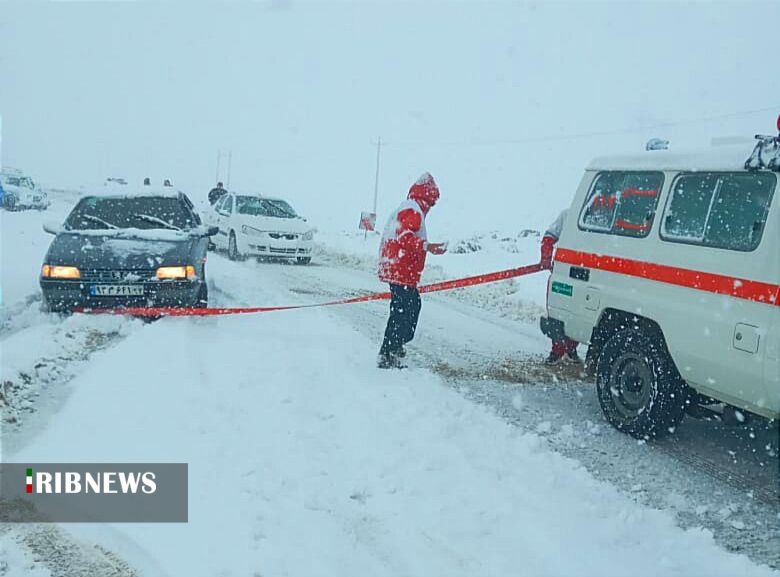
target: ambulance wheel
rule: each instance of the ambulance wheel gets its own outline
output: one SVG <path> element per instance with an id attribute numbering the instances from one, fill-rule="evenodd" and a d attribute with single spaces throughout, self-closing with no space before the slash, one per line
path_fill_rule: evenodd
<path id="1" fill-rule="evenodd" d="M 228 255 L 229 259 L 234 261 L 240 260 L 242 256 L 238 249 L 236 236 L 234 231 L 231 230 L 229 235 L 228 248 Z"/>
<path id="2" fill-rule="evenodd" d="M 598 400 L 607 420 L 617 429 L 639 439 L 657 438 L 673 432 L 684 416 L 688 398 L 687 386 L 679 374 L 662 341 L 657 337 L 650 336 L 636 329 L 627 329 L 615 333 L 603 346 L 596 364 L 596 381 Z"/>

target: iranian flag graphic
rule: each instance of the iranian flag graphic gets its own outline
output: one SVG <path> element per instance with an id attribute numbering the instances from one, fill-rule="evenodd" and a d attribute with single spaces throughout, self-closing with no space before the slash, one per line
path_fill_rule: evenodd
<path id="1" fill-rule="evenodd" d="M 27 467 L 26 472 L 26 493 L 32 493 L 33 491 L 33 484 L 32 469 Z"/>

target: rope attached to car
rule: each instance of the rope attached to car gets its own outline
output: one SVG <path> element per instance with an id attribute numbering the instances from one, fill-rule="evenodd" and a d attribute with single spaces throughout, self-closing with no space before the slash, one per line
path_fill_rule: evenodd
<path id="1" fill-rule="evenodd" d="M 166 316 L 216 316 L 258 313 L 353 304 L 365 302 L 390 299 L 390 292 L 381 292 L 321 303 L 294 305 L 254 307 L 226 307 L 206 308 L 184 307 L 134 307 L 89 309 L 85 308 L 75 309 L 73 312 L 91 314 L 109 314 L 156 318 Z M 489 273 L 423 285 L 419 287 L 420 293 L 426 293 L 437 292 L 485 284 L 536 273 L 544 269 L 540 262 L 531 265 Z"/>

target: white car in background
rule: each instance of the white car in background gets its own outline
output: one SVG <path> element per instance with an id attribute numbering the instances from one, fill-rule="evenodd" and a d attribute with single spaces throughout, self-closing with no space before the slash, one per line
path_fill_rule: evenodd
<path id="1" fill-rule="evenodd" d="M 50 204 L 47 194 L 28 176 L 16 169 L 4 168 L 0 174 L 0 186 L 4 192 L 2 199 L 2 207 L 8 210 L 32 209 L 45 210 Z"/>
<path id="2" fill-rule="evenodd" d="M 219 227 L 219 233 L 212 238 L 216 248 L 226 250 L 231 260 L 237 260 L 244 256 L 257 256 L 294 259 L 300 264 L 308 264 L 311 260 L 313 245 L 314 229 L 283 199 L 254 195 L 227 193 L 208 210 L 205 220 L 211 225 Z"/>

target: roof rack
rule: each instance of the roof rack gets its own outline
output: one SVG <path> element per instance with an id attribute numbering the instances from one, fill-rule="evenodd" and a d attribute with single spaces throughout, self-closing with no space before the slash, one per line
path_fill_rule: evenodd
<path id="1" fill-rule="evenodd" d="M 752 153 L 745 163 L 744 168 L 747 170 L 755 170 L 766 169 L 780 173 L 780 116 L 778 116 L 777 125 L 779 136 L 755 135 L 757 142 Z"/>

